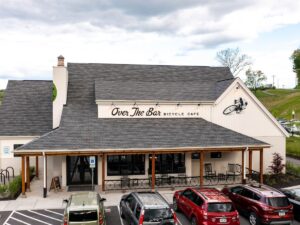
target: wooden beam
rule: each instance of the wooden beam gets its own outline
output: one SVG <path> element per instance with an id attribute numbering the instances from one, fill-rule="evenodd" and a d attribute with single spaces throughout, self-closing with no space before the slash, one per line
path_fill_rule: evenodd
<path id="1" fill-rule="evenodd" d="M 245 150 L 242 150 L 242 183 L 245 184 L 246 183 L 245 174 Z"/>
<path id="2" fill-rule="evenodd" d="M 263 170 L 264 172 L 263 163 L 264 159 L 263 154 L 263 149 L 260 149 L 260 176 L 259 181 L 262 185 L 263 183 Z"/>
<path id="3" fill-rule="evenodd" d="M 200 187 L 202 188 L 204 184 L 204 169 L 203 171 L 204 165 L 204 153 L 202 150 L 200 153 Z"/>
<path id="4" fill-rule="evenodd" d="M 30 159 L 28 155 L 26 158 L 26 187 L 27 191 L 30 191 Z"/>
<path id="5" fill-rule="evenodd" d="M 253 154 L 252 150 L 249 150 L 249 163 L 248 161 L 249 175 L 251 179 L 252 177 L 252 162 Z"/>
<path id="6" fill-rule="evenodd" d="M 151 186 L 153 192 L 155 189 L 155 155 L 156 154 L 152 153 L 152 160 L 151 158 L 152 166 L 152 174 L 151 172 L 152 176 L 152 179 Z"/>
<path id="7" fill-rule="evenodd" d="M 35 173 L 37 180 L 39 177 L 39 159 L 37 155 L 35 160 L 36 160 L 35 172 L 36 174 Z"/>
<path id="8" fill-rule="evenodd" d="M 22 182 L 22 196 L 25 197 L 25 156 L 22 156 L 21 162 L 21 166 Z"/>
<path id="9" fill-rule="evenodd" d="M 102 157 L 102 190 L 104 193 L 105 189 L 105 177 L 106 171 L 105 173 L 105 168 L 106 154 L 103 154 Z"/>

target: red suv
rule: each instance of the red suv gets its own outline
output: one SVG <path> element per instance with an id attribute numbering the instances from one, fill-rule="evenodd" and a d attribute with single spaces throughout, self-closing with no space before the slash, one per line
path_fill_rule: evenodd
<path id="1" fill-rule="evenodd" d="M 292 224 L 293 216 L 293 206 L 285 195 L 279 191 L 273 188 L 269 187 L 265 185 L 241 185 L 228 188 L 225 188 L 221 191 L 225 194 L 228 195 L 235 205 L 238 210 L 249 218 L 250 225 L 269 224 Z"/>
<path id="2" fill-rule="evenodd" d="M 174 193 L 173 202 L 173 206 L 175 211 L 182 211 L 191 221 L 192 225 L 217 225 L 221 224 L 232 225 L 240 225 L 239 219 L 239 215 L 237 211 L 229 198 L 216 189 L 212 188 L 202 188 L 200 189 L 188 188 L 182 191 L 178 191 Z"/>

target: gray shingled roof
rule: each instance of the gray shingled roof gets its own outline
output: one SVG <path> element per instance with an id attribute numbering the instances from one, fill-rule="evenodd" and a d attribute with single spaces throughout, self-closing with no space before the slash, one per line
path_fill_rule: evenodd
<path id="1" fill-rule="evenodd" d="M 198 147 L 226 146 L 230 147 L 235 146 L 253 146 L 268 145 L 268 144 L 217 125 L 202 119 L 180 118 L 182 119 L 164 119 L 160 118 L 154 119 L 101 119 L 97 118 L 97 106 L 82 107 L 73 105 L 69 105 L 64 108 L 62 124 L 58 129 L 22 147 L 23 150 L 52 150 L 59 149 L 63 150 L 70 149 L 124 149 L 155 148 Z"/>
<path id="2" fill-rule="evenodd" d="M 23 146 L 18 150 L 29 150 L 102 149 L 155 148 L 189 147 L 228 146 L 266 145 L 265 143 L 219 126 L 202 119 L 194 119 L 190 118 L 186 119 L 161 119 L 99 119 L 97 115 L 97 106 L 95 102 L 95 80 L 98 86 L 97 93 L 102 88 L 111 89 L 111 86 L 107 87 L 102 84 L 122 85 L 123 82 L 144 83 L 148 82 L 147 87 L 151 84 L 160 84 L 166 82 L 182 84 L 185 82 L 192 82 L 199 83 L 212 80 L 216 83 L 215 90 L 216 95 L 222 93 L 227 86 L 232 82 L 232 76 L 229 70 L 224 68 L 173 66 L 131 65 L 105 64 L 80 64 L 68 63 L 68 69 L 69 79 L 67 104 L 64 108 L 61 123 L 59 128 Z M 196 92 L 192 95 L 199 96 Z"/>
<path id="3" fill-rule="evenodd" d="M 52 81 L 36 81 L 38 80 L 31 81 L 9 81 L 5 93 L 2 105 L 0 107 L 0 136 L 39 136 L 52 130 Z"/>

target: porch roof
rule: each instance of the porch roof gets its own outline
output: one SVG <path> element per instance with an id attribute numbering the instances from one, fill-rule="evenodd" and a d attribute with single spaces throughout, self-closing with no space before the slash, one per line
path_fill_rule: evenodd
<path id="1" fill-rule="evenodd" d="M 156 150 L 160 149 L 203 148 L 215 148 L 248 147 L 268 147 L 268 144 L 253 138 L 228 129 L 199 118 L 175 118 L 167 119 L 163 118 L 129 119 L 102 119 L 97 118 L 97 106 L 95 104 L 89 106 L 71 105 L 65 106 L 60 127 L 23 146 L 15 151 L 15 154 L 28 152 L 55 151 L 67 150 L 82 151 L 93 151 L 97 150 L 102 151 L 127 150 L 134 149 L 147 150 L 151 149 Z"/>

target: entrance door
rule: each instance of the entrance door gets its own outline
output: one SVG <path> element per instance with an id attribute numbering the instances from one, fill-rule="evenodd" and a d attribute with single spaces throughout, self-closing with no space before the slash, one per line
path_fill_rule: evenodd
<path id="1" fill-rule="evenodd" d="M 89 161 L 89 156 L 67 156 L 67 185 L 75 185 L 88 184 L 92 184 L 92 169 L 90 168 Z M 96 166 L 93 171 L 94 175 L 94 184 L 97 184 L 97 169 L 97 156 L 95 156 L 96 160 Z"/>

